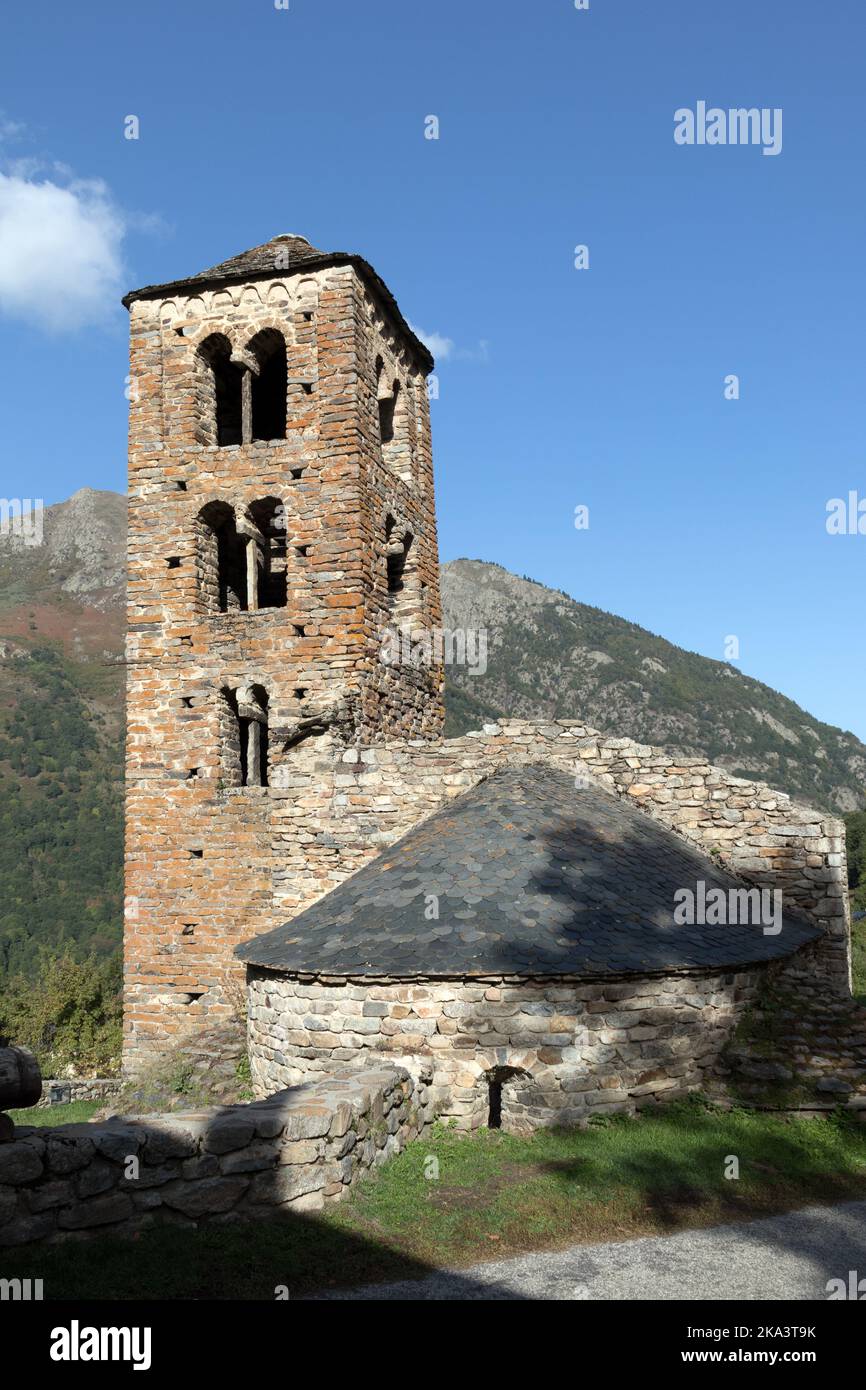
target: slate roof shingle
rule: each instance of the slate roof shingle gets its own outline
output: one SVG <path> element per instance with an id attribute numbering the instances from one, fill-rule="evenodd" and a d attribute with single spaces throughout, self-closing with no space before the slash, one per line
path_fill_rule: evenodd
<path id="1" fill-rule="evenodd" d="M 765 935 L 759 925 L 679 925 L 674 922 L 675 891 L 704 881 L 706 888 L 743 888 L 743 884 L 686 841 L 636 807 L 599 787 L 576 788 L 572 776 L 544 764 L 501 770 L 449 803 L 293 920 L 236 948 L 238 958 L 271 971 L 338 976 L 456 977 L 499 974 L 603 976 L 734 967 L 777 959 L 820 937 L 820 930 L 798 915 L 785 913 L 779 935 Z M 430 894 L 438 897 L 439 919 L 424 916 Z"/>

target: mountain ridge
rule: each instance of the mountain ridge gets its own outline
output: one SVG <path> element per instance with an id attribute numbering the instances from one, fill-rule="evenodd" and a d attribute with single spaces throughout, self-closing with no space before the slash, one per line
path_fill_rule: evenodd
<path id="1" fill-rule="evenodd" d="M 600 732 L 661 746 L 670 752 L 697 755 L 842 814 L 858 809 L 866 797 L 866 746 L 852 733 L 821 722 L 784 695 L 727 663 L 692 653 L 633 623 L 487 561 L 459 559 L 442 566 L 443 613 L 450 628 L 484 628 L 488 634 L 487 670 L 482 678 L 456 666 L 450 670 L 447 732 L 453 735 L 492 717 L 581 718 Z"/>
<path id="2" fill-rule="evenodd" d="M 111 954 L 121 938 L 122 870 L 126 497 L 86 488 L 44 511 L 42 545 L 30 546 L 19 537 L 0 536 L 0 922 L 0 971 L 34 970 L 41 946 Z M 690 653 L 634 624 L 488 562 L 460 558 L 441 566 L 444 626 L 452 631 L 483 628 L 488 635 L 487 668 L 483 675 L 452 664 L 446 671 L 446 734 L 451 737 L 500 718 L 577 718 L 601 732 L 660 746 L 671 753 L 699 756 L 791 794 L 795 800 L 845 814 L 866 805 L 866 747 L 854 735 L 818 721 L 786 697 L 724 663 Z"/>

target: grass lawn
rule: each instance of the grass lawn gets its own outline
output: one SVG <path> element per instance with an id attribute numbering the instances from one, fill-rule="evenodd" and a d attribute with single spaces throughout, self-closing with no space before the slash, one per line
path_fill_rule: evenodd
<path id="1" fill-rule="evenodd" d="M 17 1126 L 60 1126 L 68 1123 L 89 1121 L 103 1103 L 95 1101 L 77 1101 L 64 1104 L 19 1110 L 12 1110 L 8 1112 Z"/>
<path id="2" fill-rule="evenodd" d="M 693 1099 L 636 1119 L 619 1118 L 581 1131 L 546 1131 L 524 1139 L 485 1129 L 469 1137 L 441 1127 L 388 1164 L 375 1178 L 360 1185 L 352 1198 L 321 1213 L 278 1217 L 256 1225 L 232 1223 L 197 1231 L 168 1226 L 143 1232 L 132 1242 L 109 1238 L 0 1254 L 0 1276 L 43 1277 L 46 1298 L 200 1298 L 273 1299 L 276 1286 L 285 1285 L 293 1298 L 315 1288 L 422 1275 L 430 1266 L 457 1265 L 542 1247 L 614 1239 L 752 1217 L 812 1203 L 866 1196 L 866 1128 L 839 1114 L 827 1119 L 791 1119 L 743 1111 L 722 1112 Z M 724 1177 L 730 1155 L 739 1159 L 739 1179 Z"/>

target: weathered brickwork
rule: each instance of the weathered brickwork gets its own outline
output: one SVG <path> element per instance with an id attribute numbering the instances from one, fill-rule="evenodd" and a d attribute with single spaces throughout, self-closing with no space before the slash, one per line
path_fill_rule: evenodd
<path id="1" fill-rule="evenodd" d="M 19 1127 L 13 1140 L 0 1146 L 0 1248 L 94 1234 L 132 1235 L 155 1224 L 178 1222 L 186 1226 L 241 1219 L 260 1220 L 318 1209 L 346 1195 L 357 1178 L 376 1168 L 424 1132 L 436 1113 L 428 1087 L 399 1068 L 389 1066 L 348 1073 L 338 1070 L 327 1079 L 257 1103 L 192 1114 L 177 1114 L 61 1126 L 50 1129 Z"/>
<path id="2" fill-rule="evenodd" d="M 250 1054 L 256 1091 L 263 1095 L 347 1065 L 367 1065 L 387 1058 L 430 1081 L 438 1112 L 467 1129 L 490 1123 L 491 1084 L 501 1086 L 501 1127 L 517 1132 L 543 1125 L 583 1123 L 590 1115 L 633 1110 L 703 1085 L 742 1014 L 755 1001 L 768 967 L 723 973 L 702 973 L 597 982 L 508 978 L 466 979 L 459 981 L 313 980 L 288 977 L 250 968 Z"/>
<path id="3" fill-rule="evenodd" d="M 220 989 L 235 943 L 274 922 L 269 787 L 242 783 L 264 756 L 272 769 L 310 766 L 310 744 L 327 731 L 338 746 L 390 737 L 435 738 L 441 731 L 441 670 L 390 667 L 378 659 L 383 628 L 400 621 L 422 629 L 440 624 L 437 551 L 426 375 L 430 357 L 352 265 L 258 274 L 245 284 L 186 284 L 170 295 L 141 292 L 131 299 L 129 507 L 126 1000 L 127 1060 L 200 1022 L 202 1013 L 226 1007 Z M 261 426 L 284 431 L 285 438 L 255 439 L 256 385 L 285 351 L 284 420 Z M 218 397 L 243 380 L 240 416 L 225 412 L 220 435 Z"/>

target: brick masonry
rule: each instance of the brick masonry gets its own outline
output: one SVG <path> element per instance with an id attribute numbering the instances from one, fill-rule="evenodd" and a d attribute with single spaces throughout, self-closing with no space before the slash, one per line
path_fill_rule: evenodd
<path id="1" fill-rule="evenodd" d="M 431 739 L 441 732 L 441 669 L 389 667 L 378 659 L 381 629 L 400 620 L 422 629 L 440 624 L 437 551 L 426 374 L 430 364 L 415 340 L 350 264 L 263 276 L 241 285 L 189 285 L 186 293 L 131 299 L 128 604 L 126 920 L 126 1063 L 226 1008 L 224 982 L 232 948 L 244 936 L 274 924 L 272 806 L 267 787 L 242 786 L 237 751 L 227 742 L 224 691 L 266 690 L 272 759 L 290 771 L 312 768 L 304 732 L 334 730 L 341 745 L 396 736 Z M 253 362 L 249 346 L 261 333 L 278 333 L 287 351 L 286 438 L 220 446 L 215 436 L 213 380 L 201 351 L 218 336 L 239 366 Z M 278 500 L 285 517 L 287 606 L 218 612 L 214 536 L 202 518 L 216 506 L 227 508 L 247 535 L 255 531 L 255 504 Z M 388 592 L 389 551 L 405 536 L 413 537 L 399 598 Z M 380 441 L 379 396 L 396 381 L 401 385 L 390 442 Z"/>

